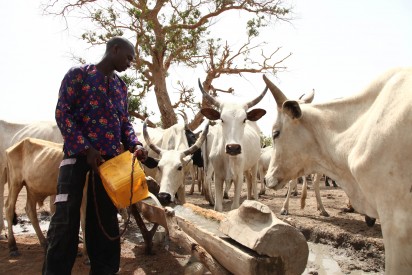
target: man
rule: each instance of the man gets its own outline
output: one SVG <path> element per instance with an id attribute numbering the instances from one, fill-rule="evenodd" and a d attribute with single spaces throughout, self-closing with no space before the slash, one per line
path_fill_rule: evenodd
<path id="1" fill-rule="evenodd" d="M 64 157 L 61 163 L 57 187 L 56 206 L 56 212 L 52 217 L 47 235 L 48 247 L 43 268 L 43 274 L 52 274 L 59 275 L 70 274 L 77 254 L 80 217 L 80 209 L 82 198 L 82 194 L 87 172 L 91 170 L 88 187 L 88 201 L 86 213 L 86 244 L 90 261 L 90 274 L 114 274 L 119 271 L 120 259 L 120 241 L 118 237 L 113 240 L 105 235 L 101 226 L 111 238 L 119 235 L 119 227 L 117 219 L 118 212 L 106 192 L 101 182 L 98 172 L 98 166 L 103 162 L 118 155 L 122 152 L 121 143 L 127 151 L 135 152 L 138 159 L 144 161 L 147 157 L 147 152 L 138 141 L 132 126 L 128 118 L 127 101 L 127 86 L 114 71 L 121 72 L 128 68 L 135 57 L 134 45 L 122 37 L 114 37 L 107 42 L 105 53 L 100 63 L 71 68 L 66 74 L 61 84 L 55 115 L 56 120 L 64 139 Z"/>

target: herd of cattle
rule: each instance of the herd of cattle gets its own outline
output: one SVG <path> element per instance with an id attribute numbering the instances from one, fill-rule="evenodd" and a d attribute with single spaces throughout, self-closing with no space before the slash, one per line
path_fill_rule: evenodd
<path id="1" fill-rule="evenodd" d="M 241 188 L 245 178 L 247 186 L 247 199 L 258 200 L 258 195 L 264 193 L 266 187 L 278 190 L 290 183 L 288 196 L 298 177 L 315 174 L 314 184 L 319 209 L 322 215 L 328 215 L 321 202 L 319 192 L 319 174 L 331 176 L 346 193 L 357 212 L 380 220 L 385 248 L 385 269 L 387 274 L 412 274 L 412 186 L 412 159 L 410 151 L 412 145 L 412 69 L 393 69 L 378 77 L 362 92 L 353 96 L 317 104 L 312 104 L 313 94 L 297 100 L 289 100 L 273 82 L 263 75 L 265 90 L 253 100 L 242 104 L 225 101 L 211 96 L 204 91 L 199 81 L 199 86 L 203 95 L 216 109 L 205 108 L 200 111 L 210 121 L 215 121 L 213 126 L 206 123 L 197 140 L 187 140 L 187 124 L 177 124 L 167 129 L 149 128 L 143 120 L 135 124 L 138 135 L 149 151 L 152 163 L 145 168 L 145 173 L 155 178 L 160 183 L 159 200 L 164 203 L 174 202 L 185 203 L 185 174 L 197 168 L 202 178 L 204 192 L 209 194 L 209 202 L 214 204 L 215 210 L 222 211 L 222 200 L 233 182 L 234 194 L 232 201 L 232 209 L 239 207 Z M 8 225 L 13 223 L 14 209 L 18 194 L 24 185 L 27 190 L 26 211 L 42 244 L 47 244 L 38 226 L 35 204 L 54 194 L 58 169 L 61 158 L 62 138 L 55 124 L 50 122 L 40 122 L 26 125 L 0 121 L 0 132 L 2 136 L 0 144 L 0 229 L 3 229 L 4 184 L 9 182 L 9 192 L 5 209 Z M 260 148 L 260 131 L 256 123 L 267 111 L 252 107 L 261 101 L 269 89 L 275 99 L 278 113 L 272 129 L 273 146 L 264 149 Z M 9 251 L 18 251 L 9 225 Z M 191 156 L 201 150 L 203 158 L 201 162 L 194 163 Z M 257 182 L 258 169 L 263 182 L 258 194 Z M 288 197 L 282 209 L 282 214 L 288 214 Z"/>

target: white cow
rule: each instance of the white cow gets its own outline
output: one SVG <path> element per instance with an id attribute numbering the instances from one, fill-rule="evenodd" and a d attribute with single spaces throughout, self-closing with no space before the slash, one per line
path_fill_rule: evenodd
<path id="1" fill-rule="evenodd" d="M 208 157 L 213 167 L 214 172 L 215 194 L 215 204 L 214 209 L 218 211 L 223 211 L 222 201 L 223 199 L 223 182 L 230 183 L 232 180 L 234 184 L 234 197 L 232 205 L 232 210 L 239 207 L 240 196 L 244 173 L 245 173 L 247 184 L 247 198 L 252 200 L 252 192 L 254 200 L 258 200 L 258 196 L 256 183 L 257 169 L 257 164 L 260 153 L 260 131 L 256 123 L 267 111 L 260 109 L 247 110 L 256 105 L 266 94 L 267 88 L 256 98 L 249 102 L 242 104 L 219 100 L 214 98 L 204 91 L 199 79 L 199 87 L 203 94 L 219 111 L 209 108 L 202 108 L 201 113 L 210 120 L 220 120 L 216 125 L 216 133 L 211 146 L 211 150 Z"/>
<path id="2" fill-rule="evenodd" d="M 54 121 L 42 121 L 25 124 L 19 124 L 2 121 L 0 119 L 0 133 L 1 137 L 0 144 L 0 181 L 6 183 L 7 174 L 6 171 L 6 157 L 5 153 L 6 149 L 27 137 L 31 137 L 36 138 L 47 140 L 58 143 L 62 143 L 63 141 L 60 131 Z M 4 184 L 0 184 L 0 233 L 4 227 L 3 215 L 4 199 Z"/>
<path id="3" fill-rule="evenodd" d="M 321 104 L 304 104 L 288 99 L 273 83 L 264 76 L 264 80 L 269 87 L 277 103 L 278 115 L 273 127 L 274 149 L 269 169 L 265 178 L 267 187 L 277 189 L 282 188 L 289 180 L 314 171 L 323 171 L 337 181 L 348 196 L 353 206 L 359 212 L 380 219 L 385 249 L 385 266 L 387 274 L 412 274 L 412 185 L 410 180 L 412 176 L 412 157 L 409 150 L 412 146 L 412 68 L 397 68 L 387 72 L 375 80 L 362 92 L 357 95 Z"/>
<path id="4" fill-rule="evenodd" d="M 315 173 L 316 174 L 311 175 L 317 203 L 317 210 L 319 210 L 321 216 L 329 217 L 328 213 L 325 209 L 322 202 L 320 194 L 320 188 L 319 184 L 320 182 L 320 178 L 319 174 Z M 297 185 L 298 179 L 292 179 L 294 180 L 290 180 L 288 184 L 289 184 L 287 196 L 283 204 L 280 214 L 283 215 L 288 215 L 289 213 L 289 202 L 290 196 L 293 190 L 297 189 Z M 301 205 L 301 209 L 304 209 L 305 205 L 305 201 L 307 197 L 307 180 L 306 176 L 302 176 L 303 182 L 302 186 Z"/>
<path id="5" fill-rule="evenodd" d="M 184 176 L 187 168 L 187 164 L 191 161 L 191 155 L 200 148 L 208 132 L 208 124 L 206 124 L 205 129 L 197 140 L 195 144 L 189 147 L 185 133 L 184 134 L 185 125 L 176 124 L 163 131 L 163 133 L 161 146 L 156 145 L 151 139 L 147 129 L 146 121 L 143 125 L 143 135 L 146 143 L 159 157 L 157 168 L 158 169 L 156 178 L 160 185 L 160 188 L 158 196 L 159 200 L 162 204 L 167 204 L 175 201 L 176 194 L 180 204 L 185 204 L 185 187 Z"/>

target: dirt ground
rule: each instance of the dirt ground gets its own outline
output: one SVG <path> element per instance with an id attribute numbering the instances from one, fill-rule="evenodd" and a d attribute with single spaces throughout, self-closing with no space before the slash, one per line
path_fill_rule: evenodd
<path id="1" fill-rule="evenodd" d="M 360 274 L 364 273 L 373 274 L 382 274 L 384 269 L 384 251 L 380 224 L 378 219 L 373 227 L 368 227 L 364 221 L 364 217 L 357 213 L 349 213 L 342 211 L 348 200 L 346 195 L 340 188 L 326 187 L 321 181 L 321 195 L 324 206 L 330 217 L 320 216 L 316 206 L 316 200 L 313 188 L 309 184 L 308 196 L 305 209 L 300 209 L 300 184 L 298 185 L 299 193 L 297 197 L 290 197 L 289 216 L 281 216 L 280 213 L 287 189 L 278 191 L 266 190 L 266 194 L 260 197 L 259 201 L 269 206 L 279 218 L 291 224 L 301 231 L 309 242 L 327 244 L 333 247 L 330 253 L 338 255 L 344 255 L 352 260 L 342 260 L 337 262 L 344 273 Z M 146 255 L 143 239 L 138 235 L 138 228 L 133 217 L 132 222 L 122 240 L 122 246 L 121 269 L 118 274 L 133 274 L 137 275 L 150 274 L 188 274 L 189 269 L 194 267 L 194 261 L 187 252 L 182 250 L 177 244 L 170 243 L 167 247 L 164 242 L 157 242 L 153 248 L 154 255 Z M 39 244 L 37 237 L 34 233 L 20 233 L 15 236 L 21 256 L 15 257 L 9 257 L 6 238 L 0 239 L 0 274 L 40 274 L 44 257 L 44 253 Z M 186 195 L 187 201 L 202 207 L 213 209 L 196 189 L 194 195 Z M 86 256 L 78 256 L 72 274 L 88 274 L 90 268 L 85 264 Z M 24 214 L 25 190 L 23 190 L 18 198 L 17 213 L 20 217 Z M 308 265 L 306 274 L 318 274 L 317 267 Z M 224 211 L 230 211 L 231 200 L 224 200 Z M 27 218 L 20 218 L 20 226 L 28 228 Z M 47 199 L 43 208 L 39 212 L 48 210 Z M 242 202 L 246 197 L 246 190 L 242 190 Z M 185 189 L 189 191 L 191 185 L 187 184 Z M 233 195 L 233 190 L 228 195 Z M 83 244 L 79 244 L 80 249 Z"/>

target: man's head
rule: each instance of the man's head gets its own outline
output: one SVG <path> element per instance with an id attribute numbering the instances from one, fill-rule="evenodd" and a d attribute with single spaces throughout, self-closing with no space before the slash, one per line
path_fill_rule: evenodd
<path id="1" fill-rule="evenodd" d="M 122 37 L 113 37 L 107 42 L 106 47 L 105 58 L 108 58 L 111 62 L 113 69 L 119 72 L 125 71 L 126 69 L 130 67 L 131 62 L 135 59 L 135 54 L 134 47 L 132 43 L 126 39 Z"/>

